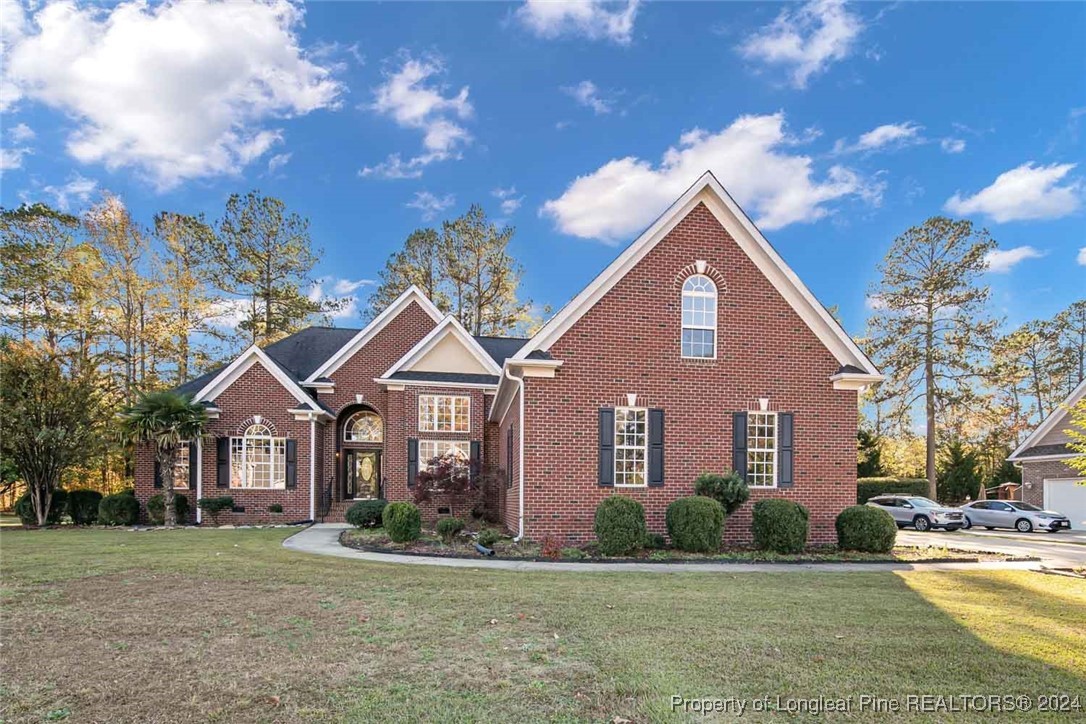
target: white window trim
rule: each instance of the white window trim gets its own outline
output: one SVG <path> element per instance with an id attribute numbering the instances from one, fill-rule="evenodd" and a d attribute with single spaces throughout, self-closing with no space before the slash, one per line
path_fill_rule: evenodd
<path id="1" fill-rule="evenodd" d="M 441 433 L 454 434 L 471 434 L 472 399 L 470 395 L 428 394 L 420 394 L 417 401 L 418 425 L 419 432 Z M 467 412 L 466 416 L 467 424 L 466 429 L 461 430 L 455 429 L 442 430 L 437 425 L 437 405 L 436 400 L 441 398 L 460 399 L 467 401 Z M 424 427 L 423 422 L 423 400 L 427 398 L 431 398 L 435 400 L 434 427 Z M 455 414 L 452 419 L 455 421 Z"/>
<path id="2" fill-rule="evenodd" d="M 645 424 L 644 435 L 644 445 L 639 447 L 643 452 L 643 482 L 639 484 L 619 483 L 619 474 L 618 467 L 619 459 L 618 452 L 619 448 L 635 450 L 640 446 L 618 445 L 616 441 L 613 445 L 613 470 L 612 475 L 613 487 L 639 489 L 648 487 L 648 444 L 649 440 L 648 419 L 648 407 L 615 407 L 614 423 L 612 434 L 612 440 L 617 436 L 619 420 L 619 410 L 635 412 L 639 411 L 644 413 Z"/>
<path id="3" fill-rule="evenodd" d="M 718 341 L 719 334 L 718 330 L 719 322 L 719 286 L 706 274 L 695 274 L 685 280 L 680 291 L 680 353 L 682 359 L 700 360 L 717 359 Z M 713 313 L 714 325 L 687 325 L 682 318 L 684 313 L 683 304 L 687 295 L 714 299 L 714 309 Z M 708 330 L 713 332 L 713 350 L 711 357 L 691 356 L 682 353 L 683 342 L 681 333 L 688 329 L 693 330 Z M 686 282 L 694 276 L 700 276 L 706 279 L 713 287 L 712 293 L 700 291 L 685 291 Z"/>
<path id="4" fill-rule="evenodd" d="M 246 435 L 230 437 L 230 483 L 229 488 L 235 490 L 286 490 L 286 437 L 275 437 L 271 432 L 271 428 L 263 426 L 269 431 L 269 435 Z M 243 484 L 248 478 L 247 459 L 247 440 L 255 440 L 268 441 L 272 448 L 272 474 L 273 482 L 278 482 L 275 478 L 277 473 L 282 472 L 282 485 L 256 486 Z M 241 475 L 242 485 L 234 485 L 234 474 L 235 441 L 240 441 L 241 455 Z M 275 450 L 281 441 L 282 445 L 282 459 L 278 471 L 275 462 Z"/>
<path id="5" fill-rule="evenodd" d="M 759 411 L 748 411 L 747 452 L 748 487 L 753 489 L 766 490 L 778 488 L 779 476 L 779 420 L 777 412 Z M 772 485 L 753 485 L 749 484 L 750 456 L 751 452 L 772 452 L 772 477 L 773 481 Z M 749 417 L 753 415 L 763 416 L 772 418 L 773 440 L 773 450 L 762 448 L 751 448 L 749 432 L 750 426 Z"/>
<path id="6" fill-rule="evenodd" d="M 192 443 L 189 441 L 181 441 L 178 445 L 175 454 L 173 477 L 174 478 L 173 489 L 178 490 L 190 490 L 189 482 L 191 473 L 190 468 L 189 447 Z M 185 469 L 185 473 L 182 477 L 178 475 L 178 468 L 183 460 Z"/>

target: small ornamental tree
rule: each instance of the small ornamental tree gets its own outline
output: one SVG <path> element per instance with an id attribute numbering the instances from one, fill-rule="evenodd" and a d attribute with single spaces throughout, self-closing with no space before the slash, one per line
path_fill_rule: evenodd
<path id="1" fill-rule="evenodd" d="M 177 519 L 174 489 L 175 485 L 177 452 L 181 443 L 195 440 L 203 435 L 207 422 L 206 412 L 201 404 L 192 401 L 191 397 L 170 392 L 157 392 L 142 396 L 136 403 L 122 414 L 122 423 L 126 435 L 132 442 L 153 444 L 162 479 L 165 526 L 172 527 L 176 525 Z"/>
<path id="2" fill-rule="evenodd" d="M 443 503 L 448 503 L 454 511 L 468 509 L 475 518 L 481 518 L 489 522 L 498 522 L 498 493 L 502 479 L 502 473 L 492 466 L 483 466 L 474 461 L 469 462 L 459 455 L 451 453 L 427 461 L 426 468 L 420 470 L 415 480 L 414 501 L 418 505 L 438 499 Z"/>
<path id="3" fill-rule="evenodd" d="M 725 475 L 710 473 L 701 473 L 695 481 L 695 495 L 712 498 L 718 501 L 724 508 L 726 515 L 730 515 L 749 499 L 750 493 L 748 485 L 738 473 L 732 471 Z"/>
<path id="4" fill-rule="evenodd" d="M 1066 462 L 1072 467 L 1086 476 L 1086 398 L 1082 398 L 1070 408 L 1070 425 L 1066 430 L 1070 440 L 1067 447 L 1077 455 Z"/>

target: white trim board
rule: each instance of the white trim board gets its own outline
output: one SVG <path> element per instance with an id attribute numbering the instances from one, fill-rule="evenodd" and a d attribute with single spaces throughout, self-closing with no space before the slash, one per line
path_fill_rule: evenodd
<path id="1" fill-rule="evenodd" d="M 711 172 L 706 172 L 609 266 L 541 328 L 511 359 L 517 361 L 526 359 L 531 352 L 548 349 L 612 288 L 700 203 L 705 205 L 753 262 L 842 366 L 855 365 L 873 378 L 882 379 L 881 373 L 784 261 Z"/>
<path id="2" fill-rule="evenodd" d="M 428 297 L 416 286 L 412 285 L 387 307 L 364 328 L 304 380 L 307 384 L 331 374 L 381 331 L 404 309 L 413 301 L 419 304 L 422 309 L 437 323 L 441 321 L 443 315 Z"/>
<path id="3" fill-rule="evenodd" d="M 1015 449 L 1006 460 L 1014 462 L 1025 462 L 1040 459 L 1040 457 L 1028 458 L 1020 458 L 1021 453 L 1033 446 L 1056 427 L 1061 421 L 1067 417 L 1068 409 L 1075 404 L 1086 395 L 1086 380 L 1085 378 L 1051 414 L 1028 436 L 1024 442 Z M 1074 457 L 1073 453 L 1067 457 Z"/>
<path id="4" fill-rule="evenodd" d="M 502 370 L 471 335 L 466 330 L 455 316 L 448 315 L 427 335 L 389 368 L 380 378 L 384 379 L 391 378 L 393 374 L 403 371 L 410 371 L 412 365 L 416 363 L 448 336 L 453 335 L 480 364 L 486 370 L 491 374 L 498 376 L 502 374 Z"/>
<path id="5" fill-rule="evenodd" d="M 300 404 L 319 412 L 312 399 L 292 378 L 261 349 L 255 345 L 250 347 L 202 388 L 194 397 L 193 401 L 213 401 L 254 365 L 260 363 Z"/>

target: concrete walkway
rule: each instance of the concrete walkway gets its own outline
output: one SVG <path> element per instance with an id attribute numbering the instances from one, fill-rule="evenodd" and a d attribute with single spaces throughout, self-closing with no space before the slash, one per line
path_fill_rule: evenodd
<path id="1" fill-rule="evenodd" d="M 621 562 L 606 563 L 499 560 L 484 558 L 472 559 L 392 554 L 363 551 L 343 546 L 339 542 L 340 534 L 351 526 L 340 524 L 315 524 L 286 539 L 283 544 L 288 549 L 300 552 L 375 562 L 415 565 L 426 565 L 491 570 L 569 572 L 743 573 L 834 572 L 938 571 L 982 570 L 1027 570 L 1041 567 L 1037 562 L 1013 563 L 1005 562 L 957 563 L 730 563 L 677 563 Z"/>

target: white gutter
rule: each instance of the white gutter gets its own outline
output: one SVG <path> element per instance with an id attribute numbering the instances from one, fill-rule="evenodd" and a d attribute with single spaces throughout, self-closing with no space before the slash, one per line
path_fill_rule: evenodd
<path id="1" fill-rule="evenodd" d="M 524 383 L 522 378 L 511 374 L 511 368 L 507 366 L 503 371 L 504 376 L 517 384 L 517 393 L 519 397 L 518 452 L 518 459 L 517 471 L 519 480 L 518 489 L 518 533 L 513 542 L 519 542 L 523 537 L 525 532 L 524 525 L 524 394 Z"/>
<path id="2" fill-rule="evenodd" d="M 197 462 L 196 479 L 196 497 L 197 503 L 203 497 L 202 492 L 202 439 L 199 437 L 196 438 Z M 198 504 L 196 507 L 196 523 L 199 525 L 202 521 L 202 510 Z"/>
<path id="3" fill-rule="evenodd" d="M 315 439 L 316 416 L 311 416 L 310 421 L 309 468 L 310 485 L 311 489 L 310 500 L 310 513 L 309 517 L 311 522 L 315 522 L 316 504 L 316 490 L 315 467 L 316 454 Z"/>

